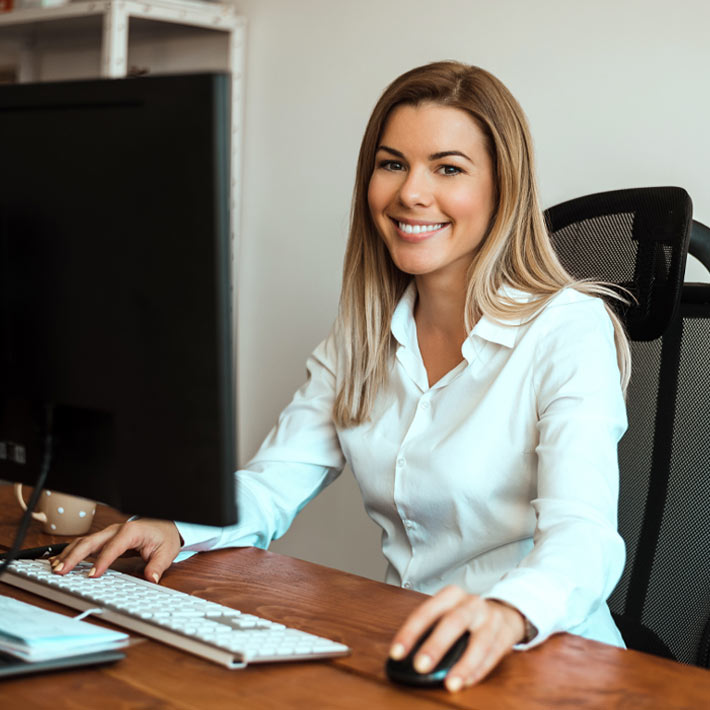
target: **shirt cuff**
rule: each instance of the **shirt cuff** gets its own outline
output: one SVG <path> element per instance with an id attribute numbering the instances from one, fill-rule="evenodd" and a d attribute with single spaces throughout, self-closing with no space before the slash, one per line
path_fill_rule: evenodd
<path id="1" fill-rule="evenodd" d="M 183 542 L 181 553 L 188 552 L 192 553 L 211 549 L 218 543 L 223 532 L 223 528 L 219 527 L 174 521 Z M 185 559 L 188 557 L 183 557 L 180 559 Z"/>

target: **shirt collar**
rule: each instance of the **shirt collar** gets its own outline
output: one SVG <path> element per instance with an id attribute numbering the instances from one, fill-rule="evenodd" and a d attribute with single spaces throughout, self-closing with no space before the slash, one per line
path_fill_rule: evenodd
<path id="1" fill-rule="evenodd" d="M 518 334 L 518 330 L 523 320 L 523 316 L 516 316 L 505 319 L 494 319 L 484 314 L 476 324 L 469 335 L 469 340 L 473 336 L 477 336 L 485 340 L 511 348 L 515 345 Z M 498 290 L 498 295 L 504 298 L 512 300 L 522 304 L 528 303 L 532 298 L 532 294 L 504 285 Z"/>
<path id="2" fill-rule="evenodd" d="M 417 342 L 416 327 L 414 319 L 414 308 L 417 296 L 416 286 L 413 279 L 404 292 L 394 311 L 391 322 L 391 331 L 398 343 L 406 347 Z M 473 336 L 510 348 L 514 347 L 522 317 L 516 317 L 509 319 L 493 319 L 485 315 L 478 320 L 468 337 L 469 341 Z M 530 302 L 532 294 L 504 285 L 498 291 L 499 295 L 522 303 Z"/>
<path id="3" fill-rule="evenodd" d="M 414 319 L 414 308 L 417 296 L 417 289 L 413 279 L 407 287 L 394 310 L 391 321 L 391 332 L 399 344 L 406 347 L 417 342 L 416 329 L 416 325 Z"/>
<path id="4" fill-rule="evenodd" d="M 415 282 L 412 280 L 401 297 L 393 313 L 391 321 L 391 332 L 399 344 L 396 353 L 397 358 L 411 379 L 423 392 L 429 390 L 428 377 L 419 348 L 414 315 L 417 293 Z M 474 368 L 478 374 L 496 351 L 497 346 L 513 348 L 520 331 L 521 316 L 508 320 L 496 320 L 483 316 L 476 324 L 462 345 L 461 352 L 466 363 L 470 366 L 474 363 L 478 363 L 478 369 Z M 533 295 L 504 286 L 497 293 L 523 303 L 531 299 Z M 442 387 L 459 372 L 458 366 L 436 383 L 433 387 Z"/>

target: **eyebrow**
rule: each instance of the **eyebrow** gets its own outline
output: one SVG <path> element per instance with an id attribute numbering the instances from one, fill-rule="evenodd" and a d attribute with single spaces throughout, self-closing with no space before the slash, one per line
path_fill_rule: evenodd
<path id="1" fill-rule="evenodd" d="M 461 151 L 455 150 L 448 150 L 434 153 L 428 156 L 429 160 L 436 160 L 450 156 L 459 156 L 464 158 L 470 162 L 473 163 L 470 157 Z M 397 157 L 404 159 L 405 157 L 403 153 L 395 149 L 385 145 L 379 145 L 377 151 L 383 150 Z"/>

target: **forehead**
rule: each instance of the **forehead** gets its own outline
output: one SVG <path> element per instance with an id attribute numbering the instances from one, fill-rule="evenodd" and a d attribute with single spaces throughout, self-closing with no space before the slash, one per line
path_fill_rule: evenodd
<path id="1" fill-rule="evenodd" d="M 416 105 L 402 105 L 395 108 L 390 114 L 384 126 L 379 144 L 394 148 L 401 151 L 412 151 L 421 150 L 428 153 L 450 150 L 482 150 L 486 150 L 486 138 L 473 117 L 465 111 L 452 107 L 429 102 Z"/>

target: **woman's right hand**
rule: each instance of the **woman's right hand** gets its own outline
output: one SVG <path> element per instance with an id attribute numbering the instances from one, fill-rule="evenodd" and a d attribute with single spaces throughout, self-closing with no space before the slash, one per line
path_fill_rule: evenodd
<path id="1" fill-rule="evenodd" d="M 182 540 L 175 524 L 171 521 L 141 518 L 121 524 L 113 524 L 91 535 L 79 537 L 68 545 L 60 554 L 50 560 L 54 572 L 62 575 L 67 573 L 87 557 L 98 554 L 88 577 L 100 577 L 116 559 L 129 550 L 136 550 L 146 562 L 144 577 L 148 580 L 158 583 L 164 571 L 171 565 L 181 548 Z"/>

